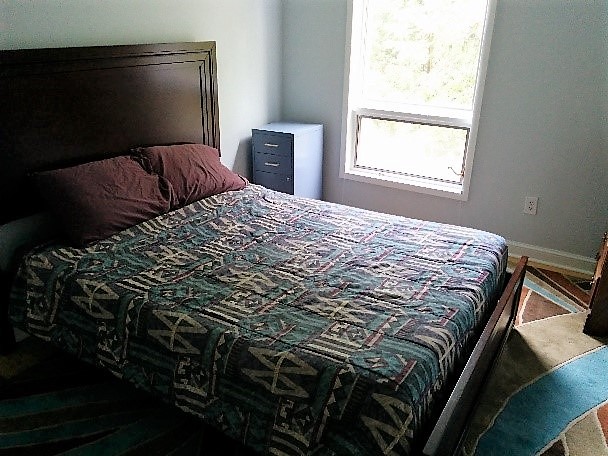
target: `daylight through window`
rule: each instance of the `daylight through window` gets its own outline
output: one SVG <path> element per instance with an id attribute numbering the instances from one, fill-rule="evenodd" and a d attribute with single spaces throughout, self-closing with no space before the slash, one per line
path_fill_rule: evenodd
<path id="1" fill-rule="evenodd" d="M 492 0 L 470 0 L 354 0 L 352 14 L 351 51 L 348 67 L 348 105 L 343 160 L 343 177 L 373 182 L 466 199 L 470 176 L 494 7 Z"/>

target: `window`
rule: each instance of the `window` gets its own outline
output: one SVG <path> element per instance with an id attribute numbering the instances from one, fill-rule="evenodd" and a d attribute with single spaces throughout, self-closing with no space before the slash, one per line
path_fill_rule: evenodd
<path id="1" fill-rule="evenodd" d="M 496 0 L 353 0 L 351 14 L 350 55 L 347 63 L 346 114 L 341 173 L 342 177 L 445 196 L 463 200 L 467 199 L 488 52 Z"/>

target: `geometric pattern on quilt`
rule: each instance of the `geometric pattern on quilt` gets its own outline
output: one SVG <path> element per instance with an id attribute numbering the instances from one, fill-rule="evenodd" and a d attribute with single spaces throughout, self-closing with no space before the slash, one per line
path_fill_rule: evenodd
<path id="1" fill-rule="evenodd" d="M 216 195 L 143 223 L 82 249 L 58 245 L 38 247 L 24 258 L 12 291 L 10 307 L 11 319 L 19 327 L 178 405 L 260 452 L 298 454 L 409 453 L 429 417 L 434 399 L 465 358 L 474 334 L 498 293 L 506 266 L 506 244 L 503 238 L 483 231 L 377 213 L 314 200 L 298 198 L 249 184 L 245 189 Z"/>

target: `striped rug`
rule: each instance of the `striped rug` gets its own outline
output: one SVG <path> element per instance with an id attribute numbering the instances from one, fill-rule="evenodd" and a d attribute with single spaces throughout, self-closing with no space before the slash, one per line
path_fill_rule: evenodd
<path id="1" fill-rule="evenodd" d="M 522 293 L 516 325 L 489 385 L 481 399 L 481 404 L 465 443 L 464 455 L 477 455 L 608 456 L 608 340 L 594 338 L 581 333 L 587 314 L 588 292 L 573 280 L 554 272 L 529 267 Z"/>

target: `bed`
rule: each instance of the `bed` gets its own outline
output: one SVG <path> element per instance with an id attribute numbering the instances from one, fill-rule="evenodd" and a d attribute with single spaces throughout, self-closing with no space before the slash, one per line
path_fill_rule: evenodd
<path id="1" fill-rule="evenodd" d="M 0 169 L 0 192 L 15 195 L 8 200 L 0 222 L 6 227 L 46 209 L 41 202 L 56 185 L 56 171 L 108 161 L 118 165 L 104 175 L 107 179 L 133 166 L 147 183 L 154 176 L 153 188 L 179 188 L 171 176 L 149 164 L 157 154 L 207 154 L 223 177 L 205 197 L 183 198 L 178 190 L 166 196 L 169 206 L 98 238 L 42 237 L 14 248 L 9 270 L 4 272 L 0 340 L 5 351 L 14 346 L 12 324 L 189 412 L 261 454 L 456 454 L 478 395 L 511 329 L 527 260 L 523 258 L 512 273 L 507 272 L 507 247 L 501 236 L 472 229 L 383 214 L 283 194 L 249 183 L 219 165 L 219 110 L 214 42 L 194 43 L 9 51 L 0 53 L 3 100 Z M 51 186 L 41 187 L 40 181 L 51 175 Z"/>

